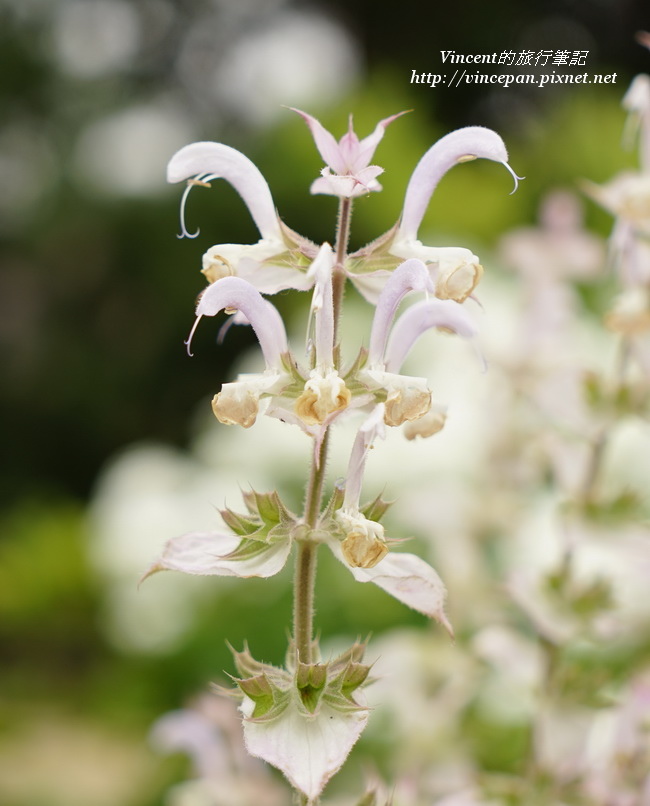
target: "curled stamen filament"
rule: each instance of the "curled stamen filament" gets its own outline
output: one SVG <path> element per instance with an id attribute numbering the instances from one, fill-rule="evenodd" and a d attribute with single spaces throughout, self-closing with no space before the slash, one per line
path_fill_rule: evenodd
<path id="1" fill-rule="evenodd" d="M 180 210 L 180 220 L 181 232 L 176 237 L 181 238 L 186 237 L 192 239 L 197 237 L 201 230 L 197 228 L 195 233 L 188 232 L 185 222 L 185 208 L 189 194 L 193 187 L 197 186 L 211 188 L 210 181 L 219 177 L 214 174 L 201 174 L 196 177 L 188 180 L 181 199 Z"/>
<path id="2" fill-rule="evenodd" d="M 191 351 L 191 342 L 199 322 L 203 315 L 198 315 L 187 339 L 184 343 L 186 346 L 188 355 L 193 357 L 193 353 Z"/>
<path id="3" fill-rule="evenodd" d="M 518 187 L 518 182 L 526 178 L 518 176 L 507 162 L 503 162 L 503 164 L 512 176 L 515 184 L 513 189 L 509 195 L 511 195 L 515 193 Z"/>

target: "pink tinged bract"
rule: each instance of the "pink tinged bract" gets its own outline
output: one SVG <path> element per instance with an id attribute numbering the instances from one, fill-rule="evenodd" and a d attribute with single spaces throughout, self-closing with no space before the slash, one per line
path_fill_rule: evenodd
<path id="1" fill-rule="evenodd" d="M 310 803 L 316 800 L 329 780 L 340 768 L 365 727 L 368 719 L 368 711 L 362 703 L 359 710 L 341 711 L 323 702 L 315 714 L 307 715 L 298 710 L 294 702 L 290 702 L 284 712 L 271 721 L 255 721 L 250 719 L 254 706 L 253 701 L 246 697 L 241 707 L 245 717 L 243 724 L 246 748 L 251 755 L 261 758 L 282 771 L 294 787 L 306 795 Z M 360 698 L 358 690 L 354 696 Z"/>
<path id="2" fill-rule="evenodd" d="M 255 287 L 247 281 L 237 277 L 224 277 L 207 287 L 201 295 L 196 310 L 197 319 L 186 343 L 189 349 L 193 334 L 202 316 L 214 316 L 224 309 L 241 311 L 253 328 L 261 347 L 267 367 L 278 371 L 282 369 L 282 355 L 288 352 L 287 336 L 281 316 L 275 307 L 261 296 Z"/>
<path id="3" fill-rule="evenodd" d="M 166 543 L 162 554 L 143 575 L 142 580 L 159 571 L 172 570 L 194 575 L 234 576 L 243 578 L 258 577 L 269 577 L 278 573 L 285 565 L 291 550 L 291 540 L 268 544 L 260 542 L 259 550 L 239 559 L 229 556 L 241 546 L 242 538 L 228 533 L 212 532 L 193 532 L 171 539 Z"/>
<path id="4" fill-rule="evenodd" d="M 435 298 L 416 303 L 400 316 L 392 330 L 385 353 L 385 367 L 388 372 L 399 373 L 402 366 L 408 354 L 421 335 L 431 328 L 442 328 L 447 329 L 467 338 L 473 338 L 477 333 L 477 329 L 469 315 L 460 303 L 450 300 L 440 300 Z"/>
<path id="5" fill-rule="evenodd" d="M 507 150 L 500 136 L 490 129 L 476 126 L 463 128 L 449 133 L 436 142 L 423 156 L 413 172 L 406 191 L 402 215 L 395 242 L 416 241 L 419 228 L 433 192 L 443 175 L 456 164 L 476 158 L 489 159 L 503 164 L 512 175 L 515 181 L 515 190 L 519 179 L 509 166 Z"/>
<path id="6" fill-rule="evenodd" d="M 246 204 L 263 239 L 282 242 L 282 233 L 268 183 L 253 162 L 240 152 L 224 144 L 212 142 L 198 142 L 183 147 L 170 160 L 167 170 L 167 181 L 172 183 L 194 178 L 200 181 L 207 182 L 217 178 L 223 178 L 231 184 Z M 183 221 L 182 223 L 183 233 L 187 235 Z"/>
<path id="7" fill-rule="evenodd" d="M 426 266 L 423 262 L 417 259 L 410 259 L 398 266 L 388 279 L 378 299 L 372 326 L 369 344 L 368 363 L 370 367 L 383 363 L 383 358 L 389 331 L 400 303 L 407 294 L 414 291 L 419 292 L 434 292 L 434 286 Z"/>

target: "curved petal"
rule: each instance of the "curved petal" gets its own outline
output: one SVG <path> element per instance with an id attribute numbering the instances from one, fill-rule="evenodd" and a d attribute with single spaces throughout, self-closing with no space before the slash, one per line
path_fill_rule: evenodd
<path id="1" fill-rule="evenodd" d="M 334 365 L 333 353 L 334 341 L 334 319 L 332 281 L 332 273 L 334 265 L 334 254 L 331 247 L 328 243 L 324 243 L 310 269 L 315 278 L 314 289 L 310 314 L 315 317 L 315 331 L 316 365 L 321 371 L 329 371 Z"/>
<path id="2" fill-rule="evenodd" d="M 453 131 L 440 139 L 426 152 L 417 165 L 407 186 L 400 226 L 395 240 L 415 240 L 422 220 L 432 194 L 442 176 L 454 165 L 475 158 L 486 158 L 503 164 L 510 170 L 507 164 L 508 156 L 506 148 L 500 136 L 493 131 L 484 127 L 474 126 Z"/>
<path id="3" fill-rule="evenodd" d="M 445 628 L 452 638 L 453 629 L 444 611 L 447 592 L 444 584 L 436 571 L 418 556 L 409 553 L 389 552 L 376 566 L 369 568 L 352 568 L 345 562 L 340 541 L 332 540 L 327 543 L 334 554 L 351 572 L 358 582 L 372 582 L 407 606 L 436 620 Z"/>
<path id="4" fill-rule="evenodd" d="M 474 337 L 477 333 L 476 327 L 462 305 L 452 300 L 429 299 L 413 305 L 399 318 L 393 327 L 385 354 L 385 365 L 388 372 L 398 373 L 408 354 L 415 343 L 423 333 L 432 328 L 445 328 L 468 338 Z"/>
<path id="5" fill-rule="evenodd" d="M 260 543 L 259 548 L 238 559 L 229 556 L 239 548 L 243 538 L 228 533 L 210 532 L 193 532 L 171 539 L 166 543 L 162 554 L 144 574 L 141 581 L 159 571 L 166 570 L 173 570 L 195 575 L 235 576 L 244 578 L 255 577 L 269 577 L 278 573 L 285 565 L 291 549 L 290 540 L 271 544 Z"/>
<path id="6" fill-rule="evenodd" d="M 212 178 L 223 178 L 233 186 L 245 202 L 255 223 L 264 239 L 282 240 L 282 235 L 271 193 L 268 184 L 255 164 L 239 151 L 224 144 L 213 142 L 198 142 L 183 147 L 171 158 L 167 168 L 167 181 L 173 183 L 210 173 Z"/>
<path id="7" fill-rule="evenodd" d="M 364 469 L 368 453 L 376 439 L 385 437 L 384 417 L 385 411 L 384 403 L 379 403 L 374 409 L 358 430 L 351 453 L 346 478 L 345 493 L 343 506 L 344 510 L 358 511 Z"/>
<path id="8" fill-rule="evenodd" d="M 254 330 L 259 341 L 267 366 L 278 369 L 281 365 L 281 356 L 288 351 L 287 337 L 282 319 L 276 308 L 262 296 L 252 284 L 238 277 L 224 277 L 207 287 L 201 295 L 196 309 L 197 321 L 188 340 L 189 345 L 196 325 L 202 316 L 214 316 L 224 309 L 240 310 L 247 318 Z"/>
<path id="9" fill-rule="evenodd" d="M 368 362 L 371 367 L 376 364 L 383 363 L 383 356 L 388 337 L 388 333 L 398 307 L 405 295 L 413 291 L 429 291 L 433 293 L 434 287 L 425 264 L 421 260 L 411 259 L 406 261 L 396 268 L 386 283 L 380 295 L 373 320 L 369 344 Z"/>

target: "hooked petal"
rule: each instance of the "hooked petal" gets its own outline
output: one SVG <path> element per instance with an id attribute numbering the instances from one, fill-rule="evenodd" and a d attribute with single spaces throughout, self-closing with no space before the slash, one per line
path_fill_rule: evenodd
<path id="1" fill-rule="evenodd" d="M 173 183 L 207 174 L 212 178 L 223 178 L 233 186 L 245 202 L 255 223 L 264 239 L 282 240 L 282 235 L 271 193 L 268 184 L 255 164 L 239 151 L 224 144 L 212 142 L 197 142 L 183 147 L 171 158 L 167 168 L 167 181 Z"/>
<path id="2" fill-rule="evenodd" d="M 426 266 L 421 260 L 412 259 L 406 261 L 396 268 L 386 283 L 379 297 L 373 321 L 369 344 L 368 362 L 370 366 L 381 363 L 388 338 L 388 333 L 398 307 L 405 295 L 413 291 L 429 291 L 433 293 L 434 287 Z"/>
<path id="3" fill-rule="evenodd" d="M 439 181 L 448 170 L 459 162 L 475 158 L 489 159 L 503 164 L 512 172 L 507 163 L 508 157 L 506 148 L 500 136 L 490 129 L 478 126 L 464 128 L 451 132 L 440 139 L 426 152 L 417 165 L 407 186 L 400 226 L 396 240 L 415 240 L 422 220 L 432 194 Z"/>
<path id="4" fill-rule="evenodd" d="M 262 296 L 252 284 L 238 277 L 224 277 L 208 286 L 201 295 L 196 309 L 197 323 L 201 316 L 214 316 L 224 309 L 240 310 L 247 318 L 254 330 L 259 341 L 267 366 L 276 368 L 280 367 L 282 354 L 288 351 L 287 337 L 282 319 L 276 308 Z"/>
<path id="5" fill-rule="evenodd" d="M 415 343 L 423 333 L 432 328 L 439 327 L 451 330 L 467 338 L 473 338 L 477 333 L 476 327 L 462 305 L 452 300 L 441 300 L 433 298 L 415 304 L 402 314 L 393 327 L 385 354 L 385 367 L 388 372 L 398 373 L 408 354 Z"/>
<path id="6" fill-rule="evenodd" d="M 291 549 L 291 540 L 270 544 L 260 543 L 258 550 L 241 559 L 228 557 L 239 548 L 243 539 L 233 534 L 216 532 L 193 532 L 171 539 L 166 543 L 162 554 L 144 574 L 141 581 L 161 570 L 173 570 L 195 575 L 235 576 L 244 578 L 255 577 L 269 577 L 278 573 L 285 565 Z"/>

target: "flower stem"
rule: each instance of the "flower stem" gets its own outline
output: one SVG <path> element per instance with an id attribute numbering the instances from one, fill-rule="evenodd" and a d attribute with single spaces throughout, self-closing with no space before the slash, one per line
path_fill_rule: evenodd
<path id="1" fill-rule="evenodd" d="M 344 267 L 349 238 L 352 207 L 352 200 L 348 198 L 340 198 L 337 223 L 337 234 L 335 248 L 335 263 L 333 277 L 333 299 L 334 321 L 334 341 L 336 345 L 346 278 Z"/>
<path id="2" fill-rule="evenodd" d="M 298 657 L 302 663 L 312 663 L 314 594 L 318 543 L 308 536 L 299 541 L 294 578 L 293 636 Z M 342 198 L 339 205 L 335 251 L 335 263 L 333 281 L 334 341 L 336 343 L 346 278 L 343 267 L 346 256 L 349 236 L 351 212 L 351 200 Z M 329 442 L 329 427 L 323 437 L 318 456 L 313 458 L 305 498 L 304 521 L 309 531 L 315 529 L 320 514 L 325 476 Z"/>

